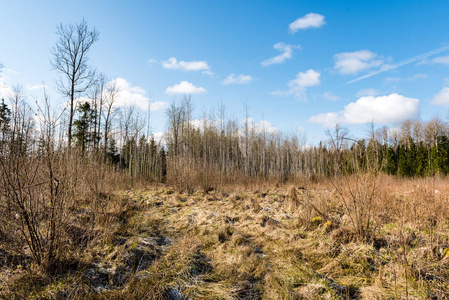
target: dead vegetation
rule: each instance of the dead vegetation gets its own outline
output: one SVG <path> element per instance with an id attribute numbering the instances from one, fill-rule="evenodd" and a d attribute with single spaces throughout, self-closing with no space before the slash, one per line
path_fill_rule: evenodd
<path id="1" fill-rule="evenodd" d="M 25 247 L 14 255 L 3 246 L 0 252 L 2 263 L 0 296 L 6 299 L 36 298 L 42 299 L 322 299 L 446 299 L 449 294 L 449 215 L 446 208 L 449 200 L 449 185 L 442 178 L 411 180 L 380 176 L 374 198 L 356 198 L 370 201 L 369 218 L 358 211 L 350 190 L 345 190 L 342 182 L 336 189 L 334 180 L 322 179 L 313 184 L 302 180 L 301 184 L 245 186 L 231 185 L 204 194 L 203 190 L 189 194 L 175 192 L 166 185 L 155 185 L 105 196 L 98 222 L 91 228 L 91 207 L 85 202 L 84 208 L 72 213 L 71 226 L 64 228 L 66 262 L 55 274 L 42 273 L 31 263 L 30 250 Z M 12 241 L 1 245 L 14 245 L 14 236 L 2 229 L 2 239 Z M 360 231 L 354 219 L 363 216 L 364 231 Z M 347 186 L 355 187 L 358 179 L 347 177 Z"/>

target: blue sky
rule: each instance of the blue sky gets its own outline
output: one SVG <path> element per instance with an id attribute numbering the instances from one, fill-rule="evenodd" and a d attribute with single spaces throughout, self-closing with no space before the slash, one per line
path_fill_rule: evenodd
<path id="1" fill-rule="evenodd" d="M 89 63 L 112 79 L 118 78 L 124 92 L 122 105 L 134 104 L 144 109 L 149 96 L 153 103 L 152 126 L 154 133 L 165 130 L 164 107 L 174 100 L 180 101 L 185 93 L 191 93 L 197 117 L 223 103 L 229 115 L 240 121 L 244 118 L 243 102 L 248 104 L 250 116 L 257 122 L 264 120 L 281 131 L 290 132 L 300 129 L 306 132 L 308 144 L 313 144 L 324 138 L 324 130 L 338 122 L 349 128 L 354 136 L 360 137 L 365 134 L 366 123 L 373 119 L 377 126 L 387 125 L 391 127 L 406 119 L 428 120 L 434 116 L 446 118 L 449 105 L 449 1 L 187 1 L 0 1 L 0 60 L 5 66 L 0 81 L 3 86 L 0 91 L 4 96 L 9 85 L 22 84 L 29 100 L 43 97 L 38 85 L 44 82 L 53 102 L 61 103 L 65 101 L 56 91 L 54 82 L 58 76 L 50 67 L 51 49 L 57 40 L 56 29 L 57 24 L 78 23 L 84 18 L 89 26 L 100 31 L 100 40 L 91 48 Z"/>

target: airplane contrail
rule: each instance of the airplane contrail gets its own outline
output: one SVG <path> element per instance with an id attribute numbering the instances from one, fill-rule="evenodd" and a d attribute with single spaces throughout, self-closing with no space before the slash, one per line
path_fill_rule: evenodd
<path id="1" fill-rule="evenodd" d="M 350 81 L 346 82 L 345 85 L 353 83 L 364 79 L 390 70 L 395 69 L 399 67 L 428 57 L 449 50 L 449 46 L 443 46 L 445 47 L 438 48 L 434 50 L 415 56 L 402 61 L 392 65 L 386 65 L 379 70 L 370 73 L 359 77 Z"/>

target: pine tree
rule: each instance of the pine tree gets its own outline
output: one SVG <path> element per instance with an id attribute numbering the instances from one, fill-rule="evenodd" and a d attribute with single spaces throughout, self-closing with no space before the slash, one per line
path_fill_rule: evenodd
<path id="1" fill-rule="evenodd" d="M 437 140 L 438 140 L 437 152 L 436 153 L 435 160 L 435 164 L 438 172 L 443 175 L 447 175 L 449 172 L 449 140 L 447 136 L 438 136 Z"/>
<path id="2" fill-rule="evenodd" d="M 417 149 L 416 156 L 416 167 L 415 174 L 422 177 L 427 175 L 428 173 L 428 153 L 424 146 L 423 142 L 421 141 Z"/>
<path id="3" fill-rule="evenodd" d="M 386 163 L 386 172 L 391 175 L 395 175 L 397 171 L 398 167 L 397 155 L 393 147 L 388 147 L 386 158 L 387 162 Z"/>
<path id="4" fill-rule="evenodd" d="M 76 144 L 80 149 L 83 154 L 91 141 L 92 142 L 96 137 L 90 132 L 90 128 L 95 118 L 95 112 L 91 108 L 89 103 L 85 102 L 79 106 L 78 111 L 81 115 L 80 118 L 74 121 L 73 124 L 75 127 L 75 131 L 74 136 L 76 140 Z"/>

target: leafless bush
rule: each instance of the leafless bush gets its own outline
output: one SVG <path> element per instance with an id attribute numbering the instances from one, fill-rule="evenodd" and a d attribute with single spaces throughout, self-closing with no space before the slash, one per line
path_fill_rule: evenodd
<path id="1" fill-rule="evenodd" d="M 196 162 L 192 159 L 190 160 L 186 157 L 181 157 L 180 156 L 171 158 L 167 172 L 167 182 L 175 187 L 179 191 L 185 191 L 192 194 L 196 190 L 200 190 L 204 192 L 207 192 L 216 188 L 220 183 L 220 173 L 216 167 L 212 166 L 203 166 L 201 162 Z"/>
<path id="2" fill-rule="evenodd" d="M 55 134 L 59 118 L 51 113 L 47 102 L 45 107 L 39 110 L 41 115 L 33 121 L 30 107 L 17 94 L 12 106 L 11 125 L 2 140 L 2 151 L 0 155 L 0 230 L 10 234 L 2 238 L 13 240 L 11 253 L 23 253 L 31 256 L 36 265 L 48 272 L 54 272 L 68 255 L 67 246 L 73 243 L 88 240 L 87 236 L 92 233 L 101 213 L 104 213 L 109 204 L 105 202 L 111 189 L 106 183 L 114 181 L 114 177 L 106 165 L 102 165 L 99 159 L 82 156 L 75 152 L 57 150 Z M 116 183 L 110 186 L 117 187 Z"/>
<path id="3" fill-rule="evenodd" d="M 345 214 L 349 216 L 350 222 L 357 235 L 362 238 L 368 238 L 372 227 L 373 207 L 379 195 L 381 186 L 379 176 L 374 173 L 364 173 L 358 173 L 352 176 L 347 176 L 333 180 L 332 183 L 344 207 Z"/>

